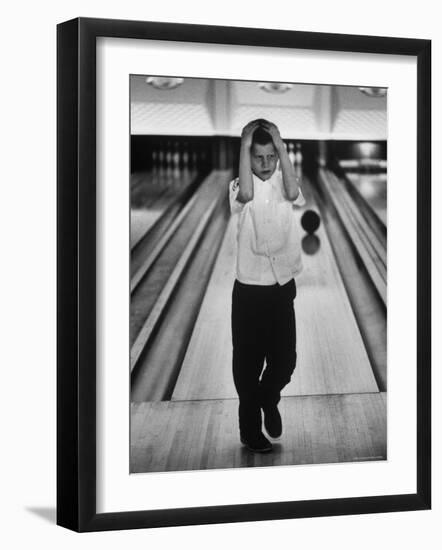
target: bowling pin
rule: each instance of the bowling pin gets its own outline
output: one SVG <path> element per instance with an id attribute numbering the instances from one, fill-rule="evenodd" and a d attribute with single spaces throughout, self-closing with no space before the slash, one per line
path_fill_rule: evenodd
<path id="1" fill-rule="evenodd" d="M 150 178 L 151 183 L 153 186 L 157 185 L 158 181 L 158 162 L 159 164 L 158 156 L 158 152 L 156 148 L 154 147 L 151 154 L 152 161 L 151 180 Z"/>
<path id="2" fill-rule="evenodd" d="M 288 151 L 288 155 L 291 162 L 294 167 L 296 160 L 296 159 L 293 142 L 289 142 Z"/>
<path id="3" fill-rule="evenodd" d="M 301 150 L 301 144 L 297 143 L 296 146 L 296 154 L 295 152 L 296 160 L 296 164 L 301 165 L 303 160 L 303 156 Z"/>
<path id="4" fill-rule="evenodd" d="M 168 141 L 166 145 L 166 171 L 168 178 L 169 179 L 170 179 L 173 171 L 172 168 L 172 158 L 173 158 L 172 154 L 171 145 L 169 141 Z"/>
<path id="5" fill-rule="evenodd" d="M 173 162 L 174 169 L 173 174 L 175 180 L 179 179 L 180 173 L 180 156 L 179 145 L 177 141 L 174 145 Z"/>

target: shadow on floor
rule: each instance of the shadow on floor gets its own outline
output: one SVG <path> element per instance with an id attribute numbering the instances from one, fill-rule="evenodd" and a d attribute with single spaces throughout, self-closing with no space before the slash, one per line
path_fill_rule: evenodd
<path id="1" fill-rule="evenodd" d="M 54 507 L 26 507 L 26 510 L 31 513 L 53 524 L 57 523 L 56 522 L 56 508 Z"/>

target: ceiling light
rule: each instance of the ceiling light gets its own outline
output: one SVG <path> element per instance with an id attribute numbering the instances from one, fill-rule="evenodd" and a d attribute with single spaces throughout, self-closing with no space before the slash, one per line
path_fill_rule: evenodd
<path id="1" fill-rule="evenodd" d="M 359 87 L 358 89 L 363 93 L 368 96 L 377 98 L 380 97 L 385 97 L 387 94 L 387 88 L 371 87 Z"/>
<path id="2" fill-rule="evenodd" d="M 176 88 L 184 82 L 184 78 L 168 77 L 150 76 L 146 78 L 146 83 L 158 89 L 164 90 L 168 90 Z"/>
<path id="3" fill-rule="evenodd" d="M 293 84 L 284 83 L 270 82 L 261 82 L 260 84 L 259 82 L 259 87 L 263 90 L 270 93 L 278 93 L 278 94 L 287 92 L 289 90 L 293 87 Z"/>

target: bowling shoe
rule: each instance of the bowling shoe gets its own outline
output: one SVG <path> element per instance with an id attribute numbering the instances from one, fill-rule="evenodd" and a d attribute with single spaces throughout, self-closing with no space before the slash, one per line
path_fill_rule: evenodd
<path id="1" fill-rule="evenodd" d="M 277 439 L 281 436 L 282 432 L 282 420 L 277 406 L 276 405 L 272 406 L 263 407 L 264 417 L 264 425 L 267 433 L 272 439 Z"/>
<path id="2" fill-rule="evenodd" d="M 248 449 L 253 452 L 259 453 L 263 453 L 272 451 L 272 445 L 268 439 L 261 433 L 257 436 L 252 438 L 246 438 L 242 435 L 240 439 L 242 444 Z"/>

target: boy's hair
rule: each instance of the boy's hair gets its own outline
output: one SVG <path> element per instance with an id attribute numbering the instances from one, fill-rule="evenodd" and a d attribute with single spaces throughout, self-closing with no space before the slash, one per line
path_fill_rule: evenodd
<path id="1" fill-rule="evenodd" d="M 252 146 L 256 144 L 259 145 L 266 145 L 269 143 L 273 143 L 273 141 L 271 135 L 263 128 L 259 126 L 254 132 L 252 138 Z"/>

